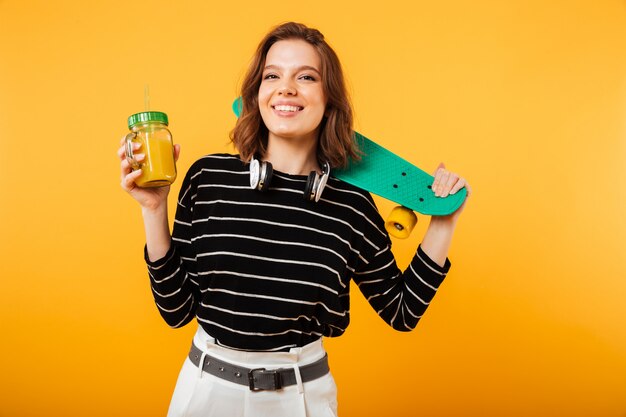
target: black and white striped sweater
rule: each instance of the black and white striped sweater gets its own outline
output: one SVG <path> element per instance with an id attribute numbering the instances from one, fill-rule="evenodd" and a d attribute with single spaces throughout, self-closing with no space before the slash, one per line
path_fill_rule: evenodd
<path id="1" fill-rule="evenodd" d="M 450 267 L 449 260 L 442 269 L 418 247 L 416 255 L 404 273 L 399 270 L 391 250 L 391 242 L 370 194 L 335 178 L 330 179 L 319 202 L 314 203 L 303 200 L 306 177 L 275 172 L 269 190 L 263 193 L 249 188 L 249 167 L 233 154 L 206 155 L 191 166 L 183 182 L 179 197 L 170 251 L 161 259 L 151 263 L 145 253 L 155 302 L 163 318 L 171 327 L 181 327 L 196 317 L 200 325 L 222 345 L 230 348 L 255 351 L 277 351 L 305 345 L 323 336 L 340 336 L 349 324 L 349 283 L 352 278 L 381 318 L 396 329 L 404 332 L 413 329 L 424 312 Z"/>

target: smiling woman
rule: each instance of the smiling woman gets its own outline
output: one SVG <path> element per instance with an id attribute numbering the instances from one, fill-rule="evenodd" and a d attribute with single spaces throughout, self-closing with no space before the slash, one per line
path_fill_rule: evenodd
<path id="1" fill-rule="evenodd" d="M 320 126 L 326 110 L 326 101 L 320 74 L 320 58 L 314 47 L 305 41 L 294 39 L 276 42 L 269 50 L 266 57 L 266 64 L 258 94 L 259 108 L 263 121 L 269 132 L 267 149 L 265 154 L 268 159 L 284 160 L 299 166 L 306 165 L 300 175 L 317 169 L 317 148 Z M 311 157 L 307 164 L 291 159 L 280 158 L 279 152 L 286 152 L 290 155 L 307 155 Z M 276 167 L 285 171 L 294 171 L 290 166 Z M 307 152 L 296 152 L 293 147 Z"/>
<path id="2" fill-rule="evenodd" d="M 329 416 L 337 414 L 337 391 L 321 338 L 342 336 L 350 322 L 350 280 L 354 282 L 380 317 L 396 331 L 409 331 L 415 328 L 450 268 L 447 252 L 462 207 L 450 216 L 434 217 L 408 268 L 402 272 L 396 264 L 390 240 L 370 193 L 330 176 L 331 169 L 357 157 L 352 126 L 352 114 L 339 61 L 319 31 L 294 22 L 276 27 L 261 43 L 242 86 L 243 109 L 231 136 L 241 155 L 215 154 L 202 157 L 189 169 L 181 188 L 172 235 L 168 228 L 167 207 L 168 187 L 145 189 L 135 185 L 136 176 L 120 148 L 122 187 L 141 204 L 146 234 L 145 256 L 156 305 L 164 320 L 175 329 L 196 319 L 199 324 L 190 352 L 184 363 L 170 405 L 168 416 Z M 467 185 L 463 179 L 440 166 L 432 190 L 439 197 Z"/>
<path id="3" fill-rule="evenodd" d="M 316 120 L 319 139 L 317 143 L 319 159 L 327 161 L 334 167 L 344 166 L 350 158 L 359 158 L 353 140 L 352 124 L 353 120 L 352 109 L 348 95 L 340 62 L 336 54 L 318 30 L 295 24 L 288 24 L 277 27 L 260 42 L 242 86 L 243 105 L 241 115 L 230 136 L 244 161 L 248 161 L 256 154 L 263 154 L 267 152 L 269 134 L 266 117 L 276 109 L 270 107 L 275 104 L 302 105 L 301 100 L 314 100 L 307 104 L 318 110 L 314 115 L 310 109 L 304 109 L 310 116 L 305 117 L 312 122 Z M 262 100 L 266 101 L 265 106 L 261 105 Z"/>

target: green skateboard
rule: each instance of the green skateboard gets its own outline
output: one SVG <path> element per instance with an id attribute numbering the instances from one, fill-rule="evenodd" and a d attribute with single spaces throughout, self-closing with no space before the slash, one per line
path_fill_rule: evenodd
<path id="1" fill-rule="evenodd" d="M 465 187 L 455 194 L 444 198 L 436 197 L 431 188 L 434 177 L 407 161 L 355 131 L 355 139 L 362 154 L 361 160 L 357 162 L 351 161 L 345 169 L 335 169 L 331 172 L 332 176 L 370 192 L 400 205 L 393 210 L 386 222 L 386 227 L 389 233 L 395 237 L 404 238 L 408 237 L 416 223 L 417 219 L 413 211 L 428 215 L 435 215 L 439 216 L 451 214 L 459 208 L 466 198 Z M 241 98 L 235 100 L 232 107 L 238 117 L 241 109 Z"/>

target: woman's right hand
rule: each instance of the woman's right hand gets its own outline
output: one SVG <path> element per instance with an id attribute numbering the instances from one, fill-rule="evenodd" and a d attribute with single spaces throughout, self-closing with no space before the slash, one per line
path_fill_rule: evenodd
<path id="1" fill-rule="evenodd" d="M 135 199 L 140 204 L 142 208 L 153 211 L 166 204 L 170 186 L 143 188 L 136 185 L 135 181 L 142 173 L 141 169 L 133 171 L 126 157 L 125 136 L 120 142 L 120 147 L 117 152 L 118 157 L 121 162 L 121 187 Z M 177 162 L 180 152 L 180 144 L 174 145 L 174 158 Z M 140 162 L 145 158 L 144 154 L 139 153 L 135 155 L 135 159 Z M 133 143 L 133 151 L 138 150 L 141 145 L 137 143 Z"/>

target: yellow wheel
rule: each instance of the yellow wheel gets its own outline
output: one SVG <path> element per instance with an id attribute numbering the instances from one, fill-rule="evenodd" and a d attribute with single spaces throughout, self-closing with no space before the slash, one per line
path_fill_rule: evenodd
<path id="1" fill-rule="evenodd" d="M 385 224 L 385 228 L 391 236 L 402 239 L 408 238 L 417 222 L 417 217 L 413 211 L 405 207 L 397 206 L 391 212 Z"/>

